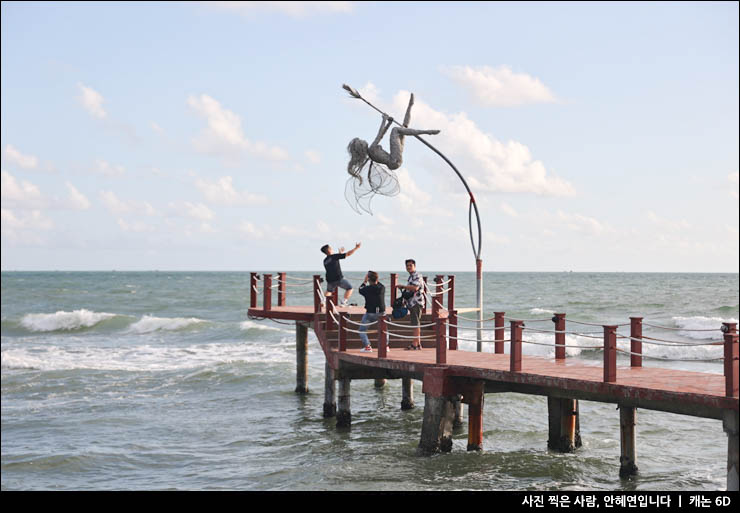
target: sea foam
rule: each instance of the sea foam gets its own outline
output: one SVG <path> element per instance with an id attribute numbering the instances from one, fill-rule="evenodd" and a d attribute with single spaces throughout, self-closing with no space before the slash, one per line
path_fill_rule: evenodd
<path id="1" fill-rule="evenodd" d="M 134 323 L 129 327 L 129 331 L 142 334 L 157 331 L 174 331 L 192 327 L 196 325 L 208 322 L 208 321 L 194 317 L 186 318 L 164 318 L 147 315 L 145 315 L 138 322 Z"/>
<path id="2" fill-rule="evenodd" d="M 22 326 L 30 331 L 39 332 L 47 332 L 64 330 L 67 331 L 93 327 L 103 321 L 116 317 L 116 314 L 101 312 L 95 312 L 85 309 L 79 309 L 71 312 L 63 311 L 58 311 L 52 314 L 46 314 L 42 313 L 25 315 L 20 322 Z"/>

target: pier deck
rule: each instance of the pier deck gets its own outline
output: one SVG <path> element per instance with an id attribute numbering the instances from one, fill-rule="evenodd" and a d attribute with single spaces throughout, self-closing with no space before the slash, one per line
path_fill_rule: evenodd
<path id="1" fill-rule="evenodd" d="M 388 319 L 380 321 L 366 331 L 374 349 L 363 353 L 357 331 L 365 308 L 354 306 L 337 308 L 330 294 L 327 298 L 321 290 L 319 275 L 313 278 L 314 302 L 313 306 L 286 306 L 284 273 L 281 274 L 277 305 L 271 303 L 271 275 L 265 275 L 263 305 L 257 305 L 256 273 L 252 273 L 252 291 L 248 313 L 251 318 L 296 321 L 297 392 L 307 392 L 307 328 L 313 328 L 326 358 L 324 417 L 337 416 L 337 427 L 350 425 L 350 382 L 357 379 L 375 379 L 377 384 L 386 379 L 403 379 L 402 409 L 413 408 L 413 380 L 420 380 L 425 398 L 420 450 L 425 453 L 451 450 L 451 426 L 462 418 L 462 404 L 468 404 L 468 450 L 479 450 L 482 446 L 482 413 L 485 393 L 511 392 L 548 396 L 549 449 L 568 452 L 580 446 L 578 400 L 585 400 L 618 404 L 621 438 L 620 476 L 626 477 L 637 472 L 635 442 L 636 410 L 647 409 L 721 420 L 728 437 L 727 470 L 727 490 L 738 490 L 738 339 L 736 323 L 723 323 L 720 337 L 725 342 L 709 342 L 724 345 L 724 375 L 642 365 L 642 317 L 631 317 L 629 366 L 617 366 L 617 326 L 603 325 L 603 361 L 565 358 L 565 313 L 553 316 L 555 358 L 521 354 L 523 320 L 510 320 L 511 328 L 504 328 L 504 312 L 496 312 L 495 352 L 465 351 L 458 348 L 457 325 L 459 313 L 478 309 L 459 309 L 454 307 L 454 276 L 448 276 L 449 288 L 443 291 L 440 275 L 436 279 L 436 293 L 429 292 L 433 306 L 425 311 L 421 320 L 421 351 L 404 351 L 413 332 L 407 320 L 392 320 L 390 307 L 386 311 Z M 391 275 L 391 304 L 394 298 L 395 275 Z M 509 340 L 503 340 L 503 329 L 509 330 Z M 504 353 L 504 341 L 510 345 L 508 354 Z M 442 293 L 449 292 L 446 308 Z"/>

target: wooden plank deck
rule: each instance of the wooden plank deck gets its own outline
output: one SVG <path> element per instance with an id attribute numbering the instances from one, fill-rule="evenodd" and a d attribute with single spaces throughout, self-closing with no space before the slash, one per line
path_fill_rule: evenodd
<path id="1" fill-rule="evenodd" d="M 725 397 L 725 379 L 723 375 L 655 367 L 618 367 L 616 381 L 607 383 L 603 379 L 603 366 L 599 363 L 572 359 L 560 360 L 523 355 L 521 372 L 510 372 L 510 354 L 482 353 L 448 349 L 444 375 L 450 378 L 484 381 L 487 391 L 509 391 L 616 403 L 682 414 L 721 419 L 724 410 L 738 410 L 738 398 Z M 345 376 L 409 377 L 422 381 L 429 368 L 438 368 L 433 340 L 422 340 L 425 349 L 421 351 L 405 351 L 406 340 L 391 339 L 391 348 L 385 359 L 378 359 L 375 336 L 370 336 L 374 349 L 372 353 L 361 352 L 357 335 L 350 335 L 345 353 L 337 351 L 337 330 L 326 332 L 319 328 L 317 335 L 329 361 Z M 292 320 L 309 323 L 318 320 L 323 329 L 325 314 L 315 314 L 312 306 L 274 306 L 269 310 L 249 308 L 250 316 Z M 359 321 L 364 311 L 360 306 L 338 307 L 340 312 L 350 314 L 351 319 Z M 422 320 L 422 324 L 430 322 L 432 316 L 428 312 Z M 446 317 L 448 312 L 441 310 L 440 317 Z M 432 333 L 429 327 L 421 335 Z M 395 330 L 401 333 L 409 333 L 401 329 Z M 386 311 L 390 318 L 391 309 Z"/>

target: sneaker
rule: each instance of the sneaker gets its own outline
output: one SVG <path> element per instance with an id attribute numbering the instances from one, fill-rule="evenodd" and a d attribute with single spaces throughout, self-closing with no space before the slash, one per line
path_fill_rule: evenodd
<path id="1" fill-rule="evenodd" d="M 372 347 L 370 346 L 366 346 L 360 351 L 365 352 L 372 352 Z"/>
<path id="2" fill-rule="evenodd" d="M 346 307 L 348 306 L 348 302 L 349 301 L 346 300 L 342 301 L 340 305 L 337 306 Z"/>

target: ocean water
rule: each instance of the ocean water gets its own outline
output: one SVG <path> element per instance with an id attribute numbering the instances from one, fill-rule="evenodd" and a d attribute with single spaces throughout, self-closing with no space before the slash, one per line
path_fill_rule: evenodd
<path id="1" fill-rule="evenodd" d="M 417 457 L 424 401 L 420 382 L 414 382 L 415 409 L 401 411 L 401 381 L 390 380 L 378 390 L 372 381 L 352 382 L 352 428 L 337 431 L 334 419 L 322 418 L 324 358 L 313 331 L 309 331 L 309 395 L 295 394 L 295 334 L 293 324 L 248 319 L 249 273 L 238 272 L 2 272 L 2 398 L 1 490 L 370 490 L 395 491 L 468 490 L 725 490 L 727 440 L 720 421 L 639 409 L 637 420 L 637 462 L 640 474 L 630 480 L 619 479 L 619 414 L 614 405 L 580 401 L 582 448 L 569 455 L 547 450 L 547 405 L 545 397 L 506 393 L 485 395 L 483 452 L 467 452 L 466 426 L 455 432 L 452 453 Z M 566 312 L 568 322 L 568 347 L 568 357 L 599 363 L 603 357 L 588 333 L 602 329 L 590 324 L 625 324 L 633 314 L 660 328 L 645 327 L 644 335 L 694 345 L 721 340 L 720 323 L 738 321 L 740 306 L 737 274 L 520 273 L 484 273 L 484 317 L 505 310 L 508 317 L 528 319 L 527 326 L 550 330 L 552 312 Z M 722 374 L 721 346 L 644 345 L 644 366 L 663 366 Z M 292 272 L 287 304 L 312 304 L 311 289 L 302 285 L 313 273 Z M 475 306 L 474 273 L 456 273 L 457 307 Z M 473 323 L 460 331 L 460 350 L 475 350 Z M 524 354 L 553 355 L 551 347 L 525 343 Z M 525 341 L 551 343 L 552 334 L 525 331 Z M 361 273 L 345 273 L 354 284 L 361 282 Z M 492 344 L 486 341 L 484 351 L 493 352 Z"/>

